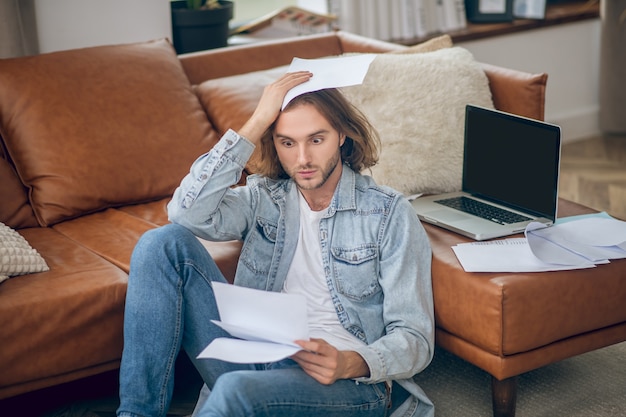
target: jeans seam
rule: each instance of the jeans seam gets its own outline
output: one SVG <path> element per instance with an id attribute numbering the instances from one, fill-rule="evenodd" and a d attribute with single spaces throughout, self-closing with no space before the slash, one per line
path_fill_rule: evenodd
<path id="1" fill-rule="evenodd" d="M 183 295 L 182 297 L 183 280 L 179 278 L 177 284 L 177 299 L 176 297 L 177 320 L 174 332 L 174 344 L 171 348 L 167 360 L 167 365 L 164 379 L 161 384 L 159 403 L 159 415 L 166 415 L 167 410 L 166 409 L 168 393 L 167 394 L 168 386 L 168 382 L 172 377 L 176 357 L 177 347 L 180 343 L 178 341 L 180 340 L 182 321 L 182 305 Z M 178 275 L 180 278 L 180 268 L 177 267 L 179 273 Z"/>

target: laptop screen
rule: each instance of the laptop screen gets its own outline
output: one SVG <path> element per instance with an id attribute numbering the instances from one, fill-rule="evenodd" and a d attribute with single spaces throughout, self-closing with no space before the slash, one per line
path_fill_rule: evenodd
<path id="1" fill-rule="evenodd" d="M 469 105 L 466 108 L 465 137 L 463 171 L 463 190 L 477 196 L 512 208 L 555 220 L 558 194 L 558 184 L 560 153 L 560 128 L 554 125 L 501 112 Z"/>

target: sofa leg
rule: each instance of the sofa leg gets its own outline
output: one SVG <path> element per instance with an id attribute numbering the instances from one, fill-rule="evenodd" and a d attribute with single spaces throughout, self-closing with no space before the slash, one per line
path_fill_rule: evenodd
<path id="1" fill-rule="evenodd" d="M 514 417 L 516 408 L 517 386 L 517 377 L 513 377 L 502 380 L 499 380 L 492 376 L 492 397 L 493 417 Z"/>

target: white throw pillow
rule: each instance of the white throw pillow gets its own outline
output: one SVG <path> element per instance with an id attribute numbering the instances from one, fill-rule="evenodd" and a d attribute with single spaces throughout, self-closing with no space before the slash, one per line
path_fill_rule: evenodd
<path id="1" fill-rule="evenodd" d="M 0 282 L 5 281 L 8 277 L 38 272 L 48 271 L 49 268 L 45 261 L 36 250 L 32 248 L 24 238 L 14 230 L 0 222 Z"/>
<path id="2" fill-rule="evenodd" d="M 379 163 L 371 168 L 371 174 L 378 183 L 390 186 L 406 195 L 421 193 L 437 193 L 461 190 L 465 110 L 466 104 L 494 108 L 487 77 L 482 68 L 469 51 L 460 47 L 452 47 L 431 52 L 416 54 L 380 54 L 373 60 L 362 85 L 341 88 L 345 96 L 366 115 L 379 132 L 382 144 Z"/>

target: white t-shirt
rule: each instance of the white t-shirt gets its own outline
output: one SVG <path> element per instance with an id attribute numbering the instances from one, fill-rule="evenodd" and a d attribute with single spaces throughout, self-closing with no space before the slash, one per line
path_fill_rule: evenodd
<path id="1" fill-rule="evenodd" d="M 322 338 L 339 350 L 351 350 L 365 344 L 347 331 L 340 323 L 332 301 L 323 268 L 319 234 L 319 224 L 322 217 L 327 213 L 327 209 L 319 211 L 312 211 L 303 196 L 299 192 L 300 220 L 298 243 L 283 288 L 283 292 L 303 295 L 306 299 L 309 324 L 309 338 Z"/>

